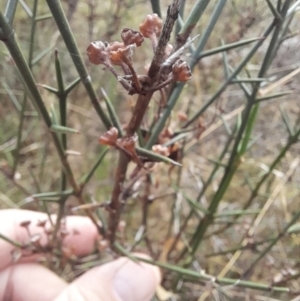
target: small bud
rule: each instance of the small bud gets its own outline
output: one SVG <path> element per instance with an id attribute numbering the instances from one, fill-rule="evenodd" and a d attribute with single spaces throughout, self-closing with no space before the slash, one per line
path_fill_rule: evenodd
<path id="1" fill-rule="evenodd" d="M 132 58 L 136 46 L 134 43 L 133 45 L 129 45 L 124 48 L 119 48 L 115 51 L 110 50 L 109 55 L 110 60 L 113 65 L 122 65 L 124 62 L 126 65 L 131 64 Z"/>
<path id="2" fill-rule="evenodd" d="M 143 22 L 143 23 L 140 24 L 139 28 L 144 37 L 149 38 L 152 36 L 150 35 L 156 35 L 156 36 L 160 35 L 162 28 L 163 23 L 161 19 L 159 18 L 157 14 L 148 14 Z"/>
<path id="3" fill-rule="evenodd" d="M 168 147 L 160 145 L 153 145 L 152 147 L 152 151 L 160 155 L 168 157 L 170 154 Z"/>
<path id="4" fill-rule="evenodd" d="M 125 45 L 128 46 L 126 45 L 136 44 L 137 47 L 141 46 L 142 42 L 143 44 L 144 39 L 143 35 L 138 31 L 133 30 L 128 28 L 124 28 L 121 33 L 121 37 Z"/>
<path id="5" fill-rule="evenodd" d="M 93 41 L 95 42 L 91 42 L 87 49 L 87 55 L 89 59 L 90 62 L 96 65 L 102 64 L 103 63 L 107 60 L 108 54 L 107 47 L 103 42 L 99 41 Z"/>
<path id="6" fill-rule="evenodd" d="M 185 82 L 191 79 L 191 71 L 189 66 L 185 61 L 181 60 L 177 60 L 174 64 L 172 69 L 173 75 L 174 80 L 181 82 Z"/>
<path id="7" fill-rule="evenodd" d="M 102 144 L 111 146 L 115 146 L 116 141 L 118 137 L 118 129 L 114 127 L 111 128 L 106 132 L 99 138 L 99 142 Z"/>

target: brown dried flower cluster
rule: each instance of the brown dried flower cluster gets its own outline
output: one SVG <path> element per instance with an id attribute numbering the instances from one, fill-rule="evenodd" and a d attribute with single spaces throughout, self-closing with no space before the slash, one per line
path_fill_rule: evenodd
<path id="1" fill-rule="evenodd" d="M 128 28 L 121 29 L 121 41 L 115 41 L 110 43 L 100 41 L 92 42 L 87 49 L 87 54 L 90 62 L 97 65 L 102 64 L 111 72 L 128 92 L 130 94 L 139 94 L 146 95 L 162 89 L 173 82 L 185 82 L 191 79 L 191 71 L 189 65 L 180 58 L 183 53 L 192 43 L 193 39 L 178 49 L 173 50 L 173 45 L 169 44 L 163 49 L 157 49 L 161 43 L 158 43 L 157 38 L 161 35 L 163 28 L 163 23 L 157 14 L 148 14 L 139 27 L 139 31 Z M 107 145 L 122 150 L 133 162 L 137 163 L 138 168 L 145 167 L 141 161 L 148 163 L 147 159 L 138 156 L 136 152 L 136 137 L 129 135 L 125 137 L 119 137 L 119 132 L 117 128 L 112 127 L 99 138 L 100 144 Z M 155 72 L 151 72 L 151 68 L 155 65 L 155 58 L 145 76 L 137 73 L 134 67 L 134 54 L 143 44 L 145 39 L 150 39 L 155 57 L 160 53 L 161 58 Z M 173 143 L 169 143 L 176 135 L 167 127 L 160 135 L 152 149 L 153 152 L 177 161 L 179 157 L 179 150 L 180 146 L 177 142 Z M 182 121 L 186 120 L 187 116 L 182 114 L 179 118 Z M 117 71 L 115 66 L 120 67 L 122 74 Z M 147 131 L 143 140 L 147 141 L 148 137 Z M 143 137 L 145 135 L 141 132 Z"/>
<path id="2" fill-rule="evenodd" d="M 163 76 L 159 75 L 157 81 L 151 81 L 148 75 L 138 75 L 133 65 L 133 55 L 137 47 L 141 46 L 146 38 L 151 40 L 153 51 L 156 52 L 157 42 L 157 38 L 162 32 L 163 23 L 157 14 L 148 14 L 139 27 L 139 31 L 127 28 L 122 29 L 121 34 L 122 42 L 116 41 L 110 43 L 99 41 L 91 42 L 87 49 L 87 54 L 90 62 L 97 65 L 102 64 L 106 66 L 128 92 L 130 94 L 144 94 L 160 90 L 172 82 L 177 81 L 183 82 L 188 81 L 191 77 L 191 71 L 187 63 L 180 59 L 180 56 L 187 47 L 185 46 L 173 53 L 173 46 L 169 43 L 164 51 L 164 57 L 165 61 L 162 65 L 161 69 L 168 70 Z M 119 75 L 113 66 L 120 66 L 124 74 Z"/>

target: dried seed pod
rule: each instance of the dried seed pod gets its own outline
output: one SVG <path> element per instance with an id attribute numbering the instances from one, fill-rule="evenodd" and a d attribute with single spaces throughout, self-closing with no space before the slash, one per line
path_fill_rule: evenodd
<path id="1" fill-rule="evenodd" d="M 111 51 L 109 52 L 109 56 L 110 60 L 113 65 L 120 65 L 124 64 L 128 65 L 131 64 L 132 58 L 136 46 L 134 43 L 133 45 L 129 45 L 124 48 L 119 48 L 115 51 Z"/>
<path id="2" fill-rule="evenodd" d="M 137 47 L 141 46 L 144 40 L 144 36 L 138 31 L 133 30 L 129 28 L 124 28 L 121 33 L 121 37 L 125 45 L 137 44 L 136 45 Z"/>
<path id="3" fill-rule="evenodd" d="M 115 144 L 118 138 L 118 129 L 114 127 L 112 127 L 99 138 L 99 142 L 102 144 L 111 146 L 115 146 Z"/>
<path id="4" fill-rule="evenodd" d="M 87 49 L 87 55 L 89 59 L 90 62 L 96 65 L 103 64 L 108 58 L 108 54 L 107 45 L 104 43 L 100 41 L 93 41 L 95 42 L 91 42 Z"/>
<path id="5" fill-rule="evenodd" d="M 184 82 L 190 80 L 192 75 L 191 70 L 189 66 L 185 61 L 181 60 L 177 60 L 172 67 L 173 77 L 175 81 Z"/>
<path id="6" fill-rule="evenodd" d="M 160 35 L 162 29 L 162 25 L 163 25 L 162 19 L 159 18 L 157 14 L 148 14 L 143 22 L 143 23 L 140 24 L 139 28 L 144 37 L 149 38 L 153 35 L 157 36 Z"/>
<path id="7" fill-rule="evenodd" d="M 160 145 L 153 145 L 152 147 L 152 151 L 163 156 L 169 157 L 168 156 L 170 155 L 170 151 L 169 151 L 168 147 Z"/>

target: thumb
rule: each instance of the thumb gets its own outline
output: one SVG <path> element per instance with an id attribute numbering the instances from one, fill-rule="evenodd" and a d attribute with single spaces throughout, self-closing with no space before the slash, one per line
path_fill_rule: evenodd
<path id="1" fill-rule="evenodd" d="M 136 263 L 125 257 L 122 257 L 112 262 L 92 269 L 76 280 L 63 291 L 55 301 L 79 300 L 92 301 L 146 301 L 151 300 L 161 279 L 160 273 L 158 268 L 143 262 Z M 139 256 L 146 257 L 147 256 L 139 254 Z"/>

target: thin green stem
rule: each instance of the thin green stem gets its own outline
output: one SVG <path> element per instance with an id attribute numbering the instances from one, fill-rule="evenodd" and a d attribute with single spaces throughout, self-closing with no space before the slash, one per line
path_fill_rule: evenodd
<path id="1" fill-rule="evenodd" d="M 186 21 L 181 28 L 181 29 L 176 40 L 176 44 L 175 48 L 176 50 L 180 48 L 185 42 L 190 35 L 192 31 L 203 14 L 206 8 L 210 1 L 211 0 L 197 0 L 189 14 Z"/>
<path id="2" fill-rule="evenodd" d="M 245 40 L 240 41 L 228 44 L 223 45 L 219 47 L 214 48 L 209 50 L 202 51 L 198 57 L 193 59 L 196 61 L 197 64 L 203 57 L 205 57 L 209 56 L 230 50 L 240 47 L 245 46 L 258 40 L 263 39 L 260 37 L 256 38 L 252 38 Z"/>
<path id="3" fill-rule="evenodd" d="M 155 125 L 147 142 L 145 148 L 150 149 L 155 143 L 173 109 L 178 100 L 184 86 L 184 83 L 180 83 L 175 85 L 168 100 L 167 105 L 162 112 L 161 117 Z M 216 6 L 211 18 L 208 26 L 202 36 L 198 46 L 193 55 L 191 61 L 191 69 L 193 70 L 196 64 L 195 58 L 199 56 L 199 53 L 203 50 L 210 35 L 219 17 L 226 2 L 226 0 L 220 0 Z M 209 2 L 209 0 L 201 0 L 197 1 L 188 18 L 184 26 L 180 29 L 179 35 L 183 39 L 187 39 L 191 31 L 194 27 L 202 15 L 205 9 Z M 180 42 L 178 46 L 181 46 Z"/>
<path id="4" fill-rule="evenodd" d="M 236 138 L 229 160 L 219 187 L 208 209 L 210 213 L 199 223 L 198 227 L 193 236 L 190 244 L 192 248 L 191 256 L 186 263 L 190 263 L 208 227 L 214 218 L 213 215 L 217 209 L 220 202 L 229 185 L 234 174 L 240 162 L 240 159 L 246 150 L 251 134 L 258 108 L 256 108 L 257 104 L 253 107 L 259 86 L 258 84 L 254 84 L 254 88 L 250 97 L 249 97 L 247 105 L 244 111 L 242 123 Z M 282 23 L 277 20 L 274 20 L 269 28 L 271 33 L 272 28 L 275 27 L 275 29 L 270 43 L 258 75 L 259 78 L 263 77 L 270 63 L 270 54 L 275 46 L 278 38 Z M 244 139 L 242 140 L 244 132 L 246 133 Z M 186 247 L 183 254 L 188 251 Z M 241 141 L 241 148 L 239 149 Z"/>
<path id="5" fill-rule="evenodd" d="M 18 2 L 18 0 L 8 0 L 7 3 L 4 14 L 7 21 L 10 25 L 12 25 L 15 14 L 17 8 Z"/>
<path id="6" fill-rule="evenodd" d="M 81 185 L 81 189 L 85 188 L 84 187 L 89 181 L 92 177 L 99 166 L 103 160 L 109 149 L 107 146 L 106 148 L 104 148 L 100 154 L 98 159 L 93 166 L 89 172 L 84 176 L 83 176 L 81 180 L 79 181 Z"/>
<path id="7" fill-rule="evenodd" d="M 18 166 L 20 155 L 21 142 L 23 128 L 25 116 L 24 115 L 26 109 L 27 103 L 27 96 L 25 91 L 24 93 L 22 106 L 20 120 L 18 131 L 17 139 L 16 154 L 13 167 L 12 170 L 12 174 L 15 174 L 16 171 Z M 33 8 L 31 20 L 30 40 L 29 44 L 28 61 L 28 65 L 31 70 L 32 68 L 32 64 L 31 64 L 34 51 L 34 46 L 35 32 L 36 26 L 35 17 L 37 13 L 38 1 L 39 0 L 35 0 L 33 4 Z"/>
<path id="8" fill-rule="evenodd" d="M 290 292 L 290 288 L 282 287 L 271 286 L 267 284 L 258 283 L 250 281 L 246 281 L 238 279 L 234 279 L 217 277 L 210 275 L 206 274 L 204 271 L 201 273 L 176 266 L 169 264 L 157 261 L 155 261 L 141 257 L 135 256 L 137 260 L 151 264 L 176 273 L 182 276 L 189 277 L 203 281 L 207 281 L 219 284 L 226 285 L 233 285 L 239 287 L 260 290 L 270 292 Z"/>
<path id="9" fill-rule="evenodd" d="M 67 125 L 67 96 L 65 92 L 64 84 L 61 67 L 60 61 L 57 50 L 55 50 L 55 63 L 56 77 L 58 88 L 58 92 L 57 94 L 59 102 L 60 116 L 60 125 L 64 127 L 68 126 Z M 62 169 L 61 180 L 61 189 L 62 191 L 66 190 L 67 182 L 66 176 L 63 170 Z M 62 147 L 64 151 L 64 153 L 67 149 L 67 137 L 66 133 L 61 133 L 61 137 Z M 62 205 L 64 208 L 64 203 L 62 200 Z"/>
<path id="10" fill-rule="evenodd" d="M 161 19 L 162 17 L 162 15 L 160 5 L 160 0 L 151 0 L 151 4 L 153 13 L 156 13 Z"/>
<path id="11" fill-rule="evenodd" d="M 268 168 L 268 171 L 264 174 L 256 185 L 255 188 L 253 188 L 250 196 L 244 205 L 242 209 L 245 210 L 249 208 L 253 202 L 254 200 L 259 194 L 260 189 L 262 186 L 270 176 L 275 168 L 286 154 L 293 144 L 297 143 L 300 135 L 300 128 L 294 135 L 289 138 L 287 143 L 286 144 L 281 150 L 274 160 Z M 209 234 L 210 236 L 212 235 L 216 235 L 220 233 L 221 233 L 227 229 L 232 225 L 234 225 L 234 221 L 240 217 L 238 214 L 237 216 L 235 216 L 233 221 L 229 223 L 220 229 Z"/>
<path id="12" fill-rule="evenodd" d="M 90 99 L 93 106 L 106 128 L 109 129 L 111 126 L 110 120 L 100 105 L 99 100 L 96 94 L 91 82 L 91 78 L 87 71 L 74 37 L 67 19 L 61 4 L 60 0 L 47 0 L 47 3 L 54 18 L 64 41 L 72 59 L 79 75 L 88 94 Z"/>
<path id="13" fill-rule="evenodd" d="M 184 124 L 184 128 L 188 127 L 188 126 L 201 116 L 206 109 L 217 99 L 221 96 L 221 94 L 225 91 L 227 87 L 231 82 L 242 70 L 252 57 L 257 51 L 264 41 L 266 37 L 270 34 L 274 27 L 274 22 L 271 23 L 263 35 L 263 39 L 257 41 L 257 42 L 232 73 L 229 78 L 225 81 L 217 91 L 212 97 L 212 98 L 205 103 L 201 109 L 197 112 Z"/>
<path id="14" fill-rule="evenodd" d="M 2 40 L 5 44 L 11 55 L 20 74 L 31 100 L 38 111 L 48 129 L 50 130 L 52 123 L 50 117 L 39 92 L 34 78 L 32 73 L 25 59 L 18 43 L 15 37 L 14 31 L 10 27 L 5 18 L 3 14 L 0 11 L 0 25 L 2 29 L 5 36 Z M 56 134 L 50 131 L 53 141 L 60 159 L 63 167 L 66 173 L 71 186 L 76 190 L 77 190 L 76 182 L 70 167 L 68 163 L 59 139 Z"/>
<path id="15" fill-rule="evenodd" d="M 250 267 L 247 271 L 245 271 L 244 275 L 248 275 L 255 267 L 260 261 L 261 259 L 267 255 L 272 248 L 286 233 L 291 226 L 295 224 L 300 217 L 300 210 L 298 213 L 294 215 L 294 216 L 291 220 L 284 228 L 269 244 L 259 255 L 253 262 Z"/>

